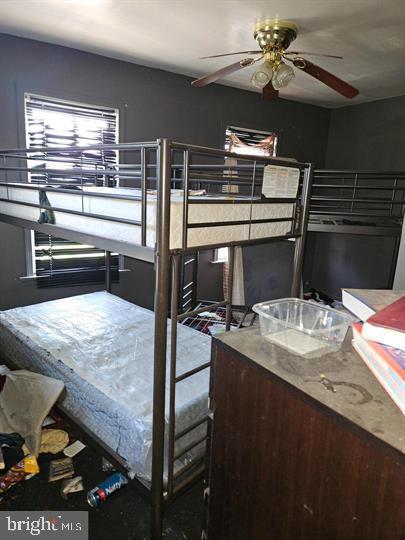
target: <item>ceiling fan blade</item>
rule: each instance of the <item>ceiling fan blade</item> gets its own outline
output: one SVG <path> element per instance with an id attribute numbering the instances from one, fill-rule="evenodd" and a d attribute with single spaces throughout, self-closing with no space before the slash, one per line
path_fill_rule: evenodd
<path id="1" fill-rule="evenodd" d="M 315 56 L 332 58 L 339 59 L 343 59 L 343 57 L 341 56 L 326 54 L 313 52 L 293 51 L 288 51 L 284 53 L 284 57 L 286 55 L 299 55 L 297 56 L 306 55 Z"/>
<path id="2" fill-rule="evenodd" d="M 263 87 L 262 94 L 262 99 L 266 101 L 270 101 L 278 98 L 279 96 L 279 91 L 275 89 L 274 88 L 271 81 L 267 84 L 267 85 Z"/>
<path id="3" fill-rule="evenodd" d="M 251 58 L 246 58 L 209 74 L 205 76 L 198 79 L 192 81 L 191 85 L 195 87 L 202 87 L 207 85 L 215 81 L 233 73 L 243 68 L 251 65 L 255 63 L 255 59 Z"/>
<path id="4" fill-rule="evenodd" d="M 307 73 L 320 81 L 345 97 L 351 99 L 358 95 L 359 91 L 349 84 L 329 72 L 307 60 L 302 58 L 296 58 L 292 60 L 295 67 Z"/>
<path id="5" fill-rule="evenodd" d="M 200 59 L 206 59 L 223 57 L 228 56 L 243 54 L 249 54 L 247 55 L 256 54 L 263 54 L 263 51 L 261 50 L 257 50 L 253 51 L 242 51 L 230 53 L 221 54 L 213 55 L 208 56 L 200 57 Z"/>

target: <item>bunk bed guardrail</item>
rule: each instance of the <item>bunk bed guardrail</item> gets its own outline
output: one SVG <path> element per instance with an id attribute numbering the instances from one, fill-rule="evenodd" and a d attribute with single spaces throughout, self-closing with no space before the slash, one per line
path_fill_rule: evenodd
<path id="1" fill-rule="evenodd" d="M 351 232 L 355 234 L 391 235 L 396 236 L 401 226 L 405 210 L 405 172 L 397 171 L 326 170 L 315 170 L 314 172 L 310 210 L 310 230 L 321 232 Z"/>
<path id="2" fill-rule="evenodd" d="M 401 240 L 402 227 L 405 211 L 405 172 L 401 171 L 332 170 L 314 170 L 312 193 L 310 204 L 308 232 L 313 233 L 326 233 L 371 236 L 383 238 L 392 238 L 393 246 L 390 266 L 388 286 L 393 287 Z"/>

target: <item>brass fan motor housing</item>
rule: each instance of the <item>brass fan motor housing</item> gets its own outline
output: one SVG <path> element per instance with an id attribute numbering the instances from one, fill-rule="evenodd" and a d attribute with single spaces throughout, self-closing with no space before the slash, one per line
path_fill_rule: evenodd
<path id="1" fill-rule="evenodd" d="M 266 53 L 273 51 L 284 52 L 296 38 L 298 33 L 298 27 L 294 22 L 283 20 L 270 20 L 257 23 L 255 27 L 254 37 L 265 54 Z"/>

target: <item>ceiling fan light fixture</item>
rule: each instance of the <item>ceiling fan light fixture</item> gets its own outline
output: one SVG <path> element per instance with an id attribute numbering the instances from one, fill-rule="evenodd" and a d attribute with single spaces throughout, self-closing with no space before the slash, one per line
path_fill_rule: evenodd
<path id="1" fill-rule="evenodd" d="M 212 55 L 205 58 L 213 58 L 245 54 L 250 56 L 190 82 L 195 87 L 203 87 L 208 85 L 236 72 L 241 69 L 263 61 L 251 78 L 251 84 L 261 90 L 263 99 L 269 101 L 278 97 L 279 90 L 287 86 L 295 76 L 294 70 L 282 60 L 290 62 L 294 67 L 316 79 L 334 91 L 347 98 L 352 99 L 359 94 L 358 89 L 331 73 L 301 56 L 301 55 L 320 56 L 332 58 L 341 58 L 343 57 L 317 52 L 308 52 L 289 50 L 289 46 L 297 38 L 298 27 L 294 22 L 276 19 L 277 20 L 265 20 L 257 23 L 254 33 L 254 37 L 259 45 L 260 50 L 242 51 L 224 54 Z"/>
<path id="2" fill-rule="evenodd" d="M 251 79 L 252 84 L 258 88 L 262 89 L 272 80 L 273 74 L 273 69 L 271 63 L 265 60 L 260 66 L 254 73 Z"/>
<path id="3" fill-rule="evenodd" d="M 272 86 L 273 84 L 274 89 L 279 90 L 284 87 L 285 87 L 294 79 L 295 75 L 294 70 L 289 66 L 282 62 L 278 67 L 274 74 L 272 81 Z"/>

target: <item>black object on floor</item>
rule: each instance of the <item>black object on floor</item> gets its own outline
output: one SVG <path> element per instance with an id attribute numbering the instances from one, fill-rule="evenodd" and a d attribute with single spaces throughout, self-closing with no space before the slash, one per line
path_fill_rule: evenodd
<path id="1" fill-rule="evenodd" d="M 38 461 L 41 471 L 38 475 L 15 486 L 6 493 L 0 504 L 0 510 L 86 510 L 89 514 L 89 540 L 96 540 L 144 540 L 150 538 L 150 505 L 136 490 L 135 486 L 130 483 L 109 497 L 97 508 L 91 508 L 86 502 L 86 492 L 112 473 L 102 471 L 102 456 L 88 446 L 73 458 L 76 475 L 82 475 L 85 491 L 69 494 L 66 501 L 60 494 L 61 481 L 48 483 L 49 462 L 53 459 L 63 457 L 63 452 L 56 455 L 41 454 Z M 202 483 L 199 483 L 170 505 L 166 512 L 163 538 L 170 540 L 199 540 L 201 536 L 201 529 L 203 517 Z"/>

